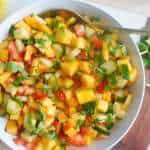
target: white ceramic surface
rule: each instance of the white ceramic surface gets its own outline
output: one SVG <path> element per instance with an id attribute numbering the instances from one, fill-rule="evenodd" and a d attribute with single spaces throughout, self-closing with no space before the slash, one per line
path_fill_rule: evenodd
<path id="1" fill-rule="evenodd" d="M 105 140 L 99 141 L 90 146 L 86 148 L 82 148 L 82 150 L 103 150 L 112 148 L 116 143 L 120 141 L 122 137 L 126 134 L 133 124 L 140 110 L 142 104 L 144 93 L 145 78 L 144 75 L 144 69 L 141 58 L 136 47 L 131 39 L 131 38 L 126 35 L 125 35 L 121 37 L 123 41 L 127 46 L 129 50 L 129 54 L 131 55 L 132 61 L 135 66 L 138 70 L 138 78 L 137 82 L 133 85 L 131 89 L 130 89 L 133 94 L 134 97 L 133 102 L 130 107 L 127 116 L 121 121 L 117 124 L 115 126 L 112 131 L 112 133 L 109 138 Z M 64 8 L 74 10 L 84 14 L 92 16 L 97 15 L 95 16 L 100 15 L 102 19 L 105 23 L 114 25 L 119 26 L 118 22 L 111 17 L 111 14 L 107 14 L 96 6 L 91 4 L 87 2 L 76 1 L 72 0 L 63 0 L 59 1 L 53 0 L 44 0 L 46 1 L 41 1 L 37 3 L 36 2 L 32 5 L 28 7 L 24 8 L 8 18 L 1 24 L 0 25 L 0 41 L 4 39 L 7 35 L 10 25 L 23 18 L 23 17 L 28 15 L 32 13 L 40 13 L 44 11 L 48 10 L 52 8 Z M 6 121 L 5 119 L 0 118 L 0 139 L 6 143 L 9 147 L 15 150 L 23 150 L 23 148 L 22 147 L 18 147 L 12 142 L 13 137 L 7 134 L 4 130 L 5 125 Z"/>

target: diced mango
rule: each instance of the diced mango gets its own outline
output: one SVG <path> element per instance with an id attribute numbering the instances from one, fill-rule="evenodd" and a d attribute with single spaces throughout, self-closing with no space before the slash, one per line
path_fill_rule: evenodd
<path id="1" fill-rule="evenodd" d="M 61 81 L 61 86 L 63 86 L 65 88 L 71 88 L 72 87 L 74 83 L 72 79 L 66 78 Z"/>
<path id="2" fill-rule="evenodd" d="M 0 89 L 0 106 L 3 102 L 3 94 L 1 86 Z"/>
<path id="3" fill-rule="evenodd" d="M 0 61 L 5 62 L 7 62 L 8 58 L 8 50 L 6 49 L 1 49 L 0 52 Z"/>
<path id="4" fill-rule="evenodd" d="M 8 81 L 8 80 L 11 75 L 11 73 L 9 72 L 4 72 L 4 73 L 0 75 L 0 83 L 5 89 L 6 85 L 6 81 Z"/>
<path id="5" fill-rule="evenodd" d="M 17 135 L 18 130 L 16 121 L 12 120 L 8 120 L 6 127 L 6 132 L 7 132 L 12 135 Z"/>
<path id="6" fill-rule="evenodd" d="M 30 45 L 26 47 L 25 53 L 24 60 L 27 61 L 31 60 L 32 55 L 36 52 L 36 48 Z"/>
<path id="7" fill-rule="evenodd" d="M 92 138 L 89 136 L 85 136 L 84 139 L 85 140 L 87 145 L 90 145 L 92 142 Z"/>
<path id="8" fill-rule="evenodd" d="M 137 75 L 137 69 L 136 68 L 132 68 L 131 72 L 130 70 L 130 75 L 129 82 L 133 83 L 134 82 L 135 82 Z"/>
<path id="9" fill-rule="evenodd" d="M 70 30 L 66 29 L 62 29 L 64 30 L 57 30 L 56 33 L 56 41 L 63 44 L 70 45 L 71 45 L 72 38 L 73 34 Z"/>
<path id="10" fill-rule="evenodd" d="M 90 73 L 91 71 L 90 65 L 89 62 L 85 61 L 80 61 L 79 63 L 79 67 L 80 71 L 87 73 Z"/>
<path id="11" fill-rule="evenodd" d="M 9 41 L 7 40 L 5 40 L 1 42 L 0 45 L 0 50 L 5 49 L 9 48 L 8 47 L 8 45 Z"/>
<path id="12" fill-rule="evenodd" d="M 18 120 L 20 115 L 20 113 L 19 113 L 15 115 L 10 115 L 10 120 Z"/>
<path id="13" fill-rule="evenodd" d="M 117 118 L 122 119 L 123 119 L 126 114 L 126 112 L 123 107 L 123 104 L 118 102 L 115 102 L 114 105 L 114 111 L 116 115 Z"/>
<path id="14" fill-rule="evenodd" d="M 49 58 L 54 58 L 55 57 L 55 53 L 54 49 L 50 46 L 48 48 L 44 49 L 44 54 Z"/>
<path id="15" fill-rule="evenodd" d="M 29 33 L 31 33 L 31 29 L 29 25 L 27 24 L 22 20 L 22 21 L 17 22 L 15 25 L 16 28 L 22 28 L 26 29 Z"/>
<path id="16" fill-rule="evenodd" d="M 71 46 L 72 44 L 72 47 L 76 48 L 85 49 L 87 46 L 87 42 L 83 37 L 79 37 L 73 36 L 72 42 Z"/>
<path id="17" fill-rule="evenodd" d="M 56 141 L 54 140 L 49 140 L 49 138 L 44 137 L 43 136 L 41 140 L 44 146 L 44 150 L 50 150 L 54 149 L 54 148 L 56 145 Z"/>
<path id="18" fill-rule="evenodd" d="M 32 28 L 39 31 L 48 33 L 49 35 L 52 31 L 51 30 L 46 24 L 42 23 L 37 19 L 35 18 L 37 17 L 32 16 L 34 17 L 29 16 L 25 18 L 24 21 Z"/>
<path id="19" fill-rule="evenodd" d="M 108 109 L 108 105 L 109 105 L 108 101 L 103 100 L 99 100 L 98 102 L 97 109 L 101 112 L 106 113 Z"/>
<path id="20" fill-rule="evenodd" d="M 56 150 L 62 150 L 62 147 L 58 145 L 53 149 Z"/>
<path id="21" fill-rule="evenodd" d="M 79 67 L 79 62 L 76 60 L 70 60 L 72 61 L 62 62 L 61 64 L 61 68 L 64 74 L 67 75 L 72 76 L 78 71 Z"/>
<path id="22" fill-rule="evenodd" d="M 66 121 L 67 121 L 68 118 L 67 117 L 64 112 L 58 112 L 58 113 L 57 117 L 60 122 L 63 123 Z"/>
<path id="23" fill-rule="evenodd" d="M 97 131 L 92 128 L 89 128 L 87 134 L 89 136 L 93 138 L 95 138 L 97 135 Z"/>
<path id="24" fill-rule="evenodd" d="M 105 91 L 102 95 L 102 99 L 109 102 L 112 100 L 111 95 L 112 97 L 112 93 L 109 91 Z"/>
<path id="25" fill-rule="evenodd" d="M 132 95 L 131 94 L 127 94 L 129 95 L 127 96 L 125 101 L 123 105 L 123 108 L 126 112 L 128 109 L 128 108 L 132 101 Z"/>
<path id="26" fill-rule="evenodd" d="M 96 82 L 95 78 L 91 75 L 86 74 L 82 74 L 80 78 L 81 78 L 81 81 L 83 85 L 83 87 L 90 88 L 94 88 L 96 83 Z"/>
<path id="27" fill-rule="evenodd" d="M 109 59 L 109 53 L 108 42 L 106 41 L 103 42 L 102 54 L 105 61 L 108 61 Z"/>
<path id="28" fill-rule="evenodd" d="M 70 137 L 74 136 L 77 132 L 77 130 L 73 128 L 69 128 L 68 130 L 65 130 L 65 134 Z"/>
<path id="29" fill-rule="evenodd" d="M 93 90 L 91 89 L 81 88 L 83 89 L 79 89 L 75 91 L 77 92 L 75 93 L 79 103 L 82 104 L 84 104 L 88 102 L 96 100 L 95 99 L 95 95 Z"/>

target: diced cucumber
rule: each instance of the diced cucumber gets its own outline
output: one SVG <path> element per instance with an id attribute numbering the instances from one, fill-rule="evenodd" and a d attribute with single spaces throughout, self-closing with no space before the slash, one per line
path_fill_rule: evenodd
<path id="1" fill-rule="evenodd" d="M 95 32 L 96 31 L 88 26 L 85 26 L 85 33 L 86 37 L 90 38 Z"/>
<path id="2" fill-rule="evenodd" d="M 116 76 L 117 84 L 115 85 L 119 88 L 123 88 L 127 85 L 128 81 L 122 78 L 124 77 L 120 76 Z"/>
<path id="3" fill-rule="evenodd" d="M 118 45 L 116 46 L 118 47 L 112 48 L 110 50 L 113 56 L 115 56 L 117 58 L 122 57 L 127 55 L 127 50 L 125 46 L 126 45 L 120 44 Z"/>
<path id="4" fill-rule="evenodd" d="M 23 40 L 31 38 L 30 37 L 30 33 L 26 30 L 24 28 L 20 28 L 15 30 L 14 31 L 14 37 L 15 39 L 19 39 Z"/>
<path id="5" fill-rule="evenodd" d="M 72 59 L 79 55 L 79 54 L 81 51 L 81 49 L 76 48 L 72 50 L 69 55 L 69 58 Z"/>
<path id="6" fill-rule="evenodd" d="M 104 114 L 99 114 L 96 116 L 96 120 L 100 122 L 105 122 L 107 118 L 108 117 Z"/>
<path id="7" fill-rule="evenodd" d="M 119 119 L 123 119 L 126 114 L 126 112 L 123 107 L 123 104 L 118 102 L 115 102 L 114 105 L 113 110 L 114 108 L 114 112 L 117 118 Z"/>
<path id="8" fill-rule="evenodd" d="M 25 131 L 21 133 L 21 137 L 26 141 L 31 142 L 36 138 L 36 135 L 32 134 L 28 133 L 30 132 Z"/>
<path id="9" fill-rule="evenodd" d="M 53 47 L 56 52 L 55 55 L 56 53 L 56 58 L 59 58 L 63 56 L 65 52 L 63 47 L 59 44 L 53 44 Z"/>
<path id="10" fill-rule="evenodd" d="M 97 126 L 93 128 L 100 133 L 107 135 L 111 134 L 110 133 L 108 129 L 104 127 Z"/>
<path id="11" fill-rule="evenodd" d="M 19 113 L 20 113 L 21 109 L 21 106 L 15 101 L 11 99 L 8 99 L 7 105 L 7 109 L 6 107 L 8 113 L 11 115 L 15 115 Z"/>
<path id="12" fill-rule="evenodd" d="M 105 63 L 101 65 L 102 70 L 103 69 L 106 74 L 110 74 L 116 71 L 117 67 L 116 63 L 113 61 L 109 61 L 105 62 Z"/>
<path id="13" fill-rule="evenodd" d="M 120 89 L 121 90 L 116 91 L 115 94 L 115 100 L 120 102 L 124 102 L 126 97 L 125 95 L 125 91 Z"/>

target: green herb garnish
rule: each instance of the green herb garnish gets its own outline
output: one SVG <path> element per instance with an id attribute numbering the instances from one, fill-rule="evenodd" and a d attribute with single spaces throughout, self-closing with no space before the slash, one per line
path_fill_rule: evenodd
<path id="1" fill-rule="evenodd" d="M 121 72 L 124 79 L 129 80 L 129 70 L 127 65 L 123 64 L 121 67 Z"/>
<path id="2" fill-rule="evenodd" d="M 93 115 L 95 113 L 96 103 L 95 101 L 91 102 L 90 102 L 83 105 L 83 112 L 87 115 Z"/>

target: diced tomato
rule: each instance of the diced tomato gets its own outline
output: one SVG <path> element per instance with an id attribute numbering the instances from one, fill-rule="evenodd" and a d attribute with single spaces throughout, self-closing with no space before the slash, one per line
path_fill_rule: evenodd
<path id="1" fill-rule="evenodd" d="M 56 93 L 57 96 L 60 100 L 65 101 L 66 97 L 64 91 L 62 90 L 58 90 Z"/>
<path id="2" fill-rule="evenodd" d="M 81 127 L 80 129 L 80 133 L 83 137 L 84 136 L 87 134 L 88 130 L 86 127 Z"/>
<path id="3" fill-rule="evenodd" d="M 51 124 L 56 127 L 59 125 L 59 121 L 57 120 L 53 120 L 55 121 Z"/>
<path id="4" fill-rule="evenodd" d="M 101 49 L 103 45 L 103 41 L 96 36 L 93 36 L 92 39 L 93 47 L 96 49 Z"/>
<path id="5" fill-rule="evenodd" d="M 87 52 L 84 50 L 82 50 L 77 57 L 78 59 L 82 60 L 86 60 L 87 58 Z"/>
<path id="6" fill-rule="evenodd" d="M 85 30 L 84 25 L 78 24 L 76 26 L 75 24 L 74 30 L 75 28 L 75 32 L 77 36 L 81 37 L 85 35 Z"/>
<path id="7" fill-rule="evenodd" d="M 17 92 L 16 95 L 19 96 L 24 96 L 25 94 L 26 86 L 23 86 L 19 87 Z"/>
<path id="8" fill-rule="evenodd" d="M 24 59 L 25 51 L 21 51 L 20 53 L 19 51 L 19 56 L 22 61 Z"/>
<path id="9" fill-rule="evenodd" d="M 98 87 L 97 92 L 99 93 L 103 93 L 105 89 L 105 88 L 108 84 L 108 81 L 104 80 L 106 81 L 101 82 Z"/>
<path id="10" fill-rule="evenodd" d="M 78 134 L 75 135 L 71 137 L 67 137 L 67 142 L 74 146 L 81 147 L 86 146 L 86 142 L 82 135 Z"/>
<path id="11" fill-rule="evenodd" d="M 39 90 L 36 90 L 34 94 L 34 98 L 37 100 L 41 100 L 49 96 L 47 95 L 49 94 L 44 93 Z"/>
<path id="12" fill-rule="evenodd" d="M 27 150 L 35 150 L 37 144 L 35 143 L 37 142 L 26 142 L 25 145 L 24 145 Z"/>
<path id="13" fill-rule="evenodd" d="M 15 144 L 18 145 L 25 145 L 26 141 L 25 143 L 25 140 L 20 137 L 16 137 L 14 140 Z"/>
<path id="14" fill-rule="evenodd" d="M 56 58 L 55 54 L 54 56 L 48 57 L 49 60 L 52 60 Z"/>
<path id="15" fill-rule="evenodd" d="M 10 60 L 21 61 L 22 59 L 22 54 L 19 54 L 19 52 L 17 52 L 17 48 L 16 47 L 15 42 L 11 41 L 9 44 L 8 49 Z"/>

